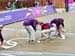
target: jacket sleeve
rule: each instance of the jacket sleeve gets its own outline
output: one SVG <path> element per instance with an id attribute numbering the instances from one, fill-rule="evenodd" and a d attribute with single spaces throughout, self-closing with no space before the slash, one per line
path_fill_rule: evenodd
<path id="1" fill-rule="evenodd" d="M 62 23 L 62 27 L 64 28 L 64 23 Z"/>
<path id="2" fill-rule="evenodd" d="M 37 21 L 33 21 L 33 27 L 36 32 Z"/>

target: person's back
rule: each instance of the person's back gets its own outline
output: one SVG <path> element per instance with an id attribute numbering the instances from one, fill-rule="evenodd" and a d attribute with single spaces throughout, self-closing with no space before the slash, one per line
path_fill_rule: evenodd
<path id="1" fill-rule="evenodd" d="M 46 29 L 51 29 L 49 28 L 54 26 L 53 25 L 49 23 L 43 23 L 41 27 L 43 29 L 41 30 Z"/>
<path id="2" fill-rule="evenodd" d="M 53 24 L 53 23 L 57 24 L 58 20 L 59 19 L 55 18 L 53 20 L 52 19 L 50 23 Z"/>
<path id="3" fill-rule="evenodd" d="M 59 28 L 61 24 L 64 28 L 64 20 L 61 18 L 56 18 L 52 20 L 51 23 L 52 25 L 53 23 L 56 24 L 57 29 L 59 29 Z"/>
<path id="4" fill-rule="evenodd" d="M 58 20 L 63 27 L 64 27 L 64 19 L 60 18 L 58 18 Z"/>
<path id="5" fill-rule="evenodd" d="M 25 20 L 23 24 L 23 25 L 27 26 L 31 25 L 34 29 L 35 30 L 36 30 L 37 20 L 35 19 L 27 19 L 29 20 Z"/>

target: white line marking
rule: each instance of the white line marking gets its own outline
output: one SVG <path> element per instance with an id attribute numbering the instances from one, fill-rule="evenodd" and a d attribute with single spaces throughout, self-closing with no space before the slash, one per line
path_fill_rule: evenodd
<path id="1" fill-rule="evenodd" d="M 2 45 L 4 46 L 0 46 L 6 49 L 8 49 L 16 46 L 18 43 L 13 40 L 25 39 L 29 39 L 27 38 L 16 38 L 14 39 L 13 39 L 6 41 L 6 44 L 8 44 L 8 46 Z M 14 31 L 22 32 L 26 32 L 26 30 L 24 29 L 18 29 L 16 30 L 12 28 L 4 28 L 5 30 Z M 75 35 L 75 33 L 65 33 L 68 35 Z"/>
<path id="2" fill-rule="evenodd" d="M 6 40 L 6 44 L 9 44 L 6 46 L 7 45 L 3 45 L 0 47 L 7 49 L 14 47 L 18 44 L 18 43 L 13 40 L 25 39 L 29 39 L 27 38 L 14 38 L 16 39 L 11 39 L 7 41 Z"/>
<path id="3" fill-rule="evenodd" d="M 14 55 L 4 53 L 0 53 L 0 55 L 7 56 L 16 56 Z"/>
<path id="4" fill-rule="evenodd" d="M 27 17 L 31 15 L 31 13 L 27 13 L 26 16 Z"/>
<path id="5" fill-rule="evenodd" d="M 27 32 L 26 29 L 20 29 L 8 28 L 4 28 L 4 30 L 11 31 L 22 32 Z M 75 32 L 67 32 L 64 34 L 69 35 L 75 35 Z"/>
<path id="6" fill-rule="evenodd" d="M 75 56 L 75 54 L 62 53 L 54 53 L 42 52 L 29 52 L 17 51 L 5 51 L 7 52 L 3 51 L 3 53 L 0 53 L 1 55 L 8 56 L 15 56 L 22 55 L 29 56 L 34 55 L 32 56 L 36 55 L 35 56 L 39 55 L 42 56 L 42 55 L 47 56 L 51 56 L 49 55 L 56 56 L 63 56 L 61 55 L 66 56 Z M 10 54 L 15 54 L 13 55 Z M 7 54 L 6 55 L 6 53 L 7 53 Z"/>
<path id="7" fill-rule="evenodd" d="M 4 30 L 9 31 L 13 31 L 22 32 L 26 32 L 26 30 L 24 29 L 20 29 L 8 28 L 4 28 Z"/>

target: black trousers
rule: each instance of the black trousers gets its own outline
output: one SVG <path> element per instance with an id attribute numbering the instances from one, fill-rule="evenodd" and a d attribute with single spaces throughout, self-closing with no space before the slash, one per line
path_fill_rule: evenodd
<path id="1" fill-rule="evenodd" d="M 1 31 L 0 33 L 0 41 L 3 42 L 3 39 L 4 41 Z"/>

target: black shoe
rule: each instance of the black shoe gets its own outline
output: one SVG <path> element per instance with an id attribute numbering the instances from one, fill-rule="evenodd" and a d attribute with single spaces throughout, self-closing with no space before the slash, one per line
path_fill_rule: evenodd
<path id="1" fill-rule="evenodd" d="M 34 42 L 34 40 L 29 40 L 29 43 Z"/>

